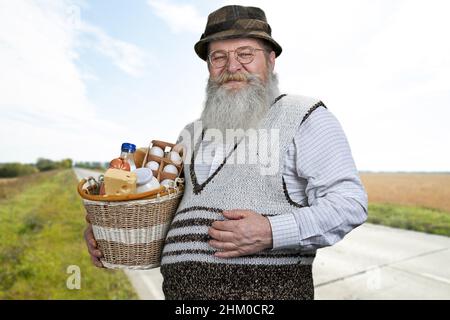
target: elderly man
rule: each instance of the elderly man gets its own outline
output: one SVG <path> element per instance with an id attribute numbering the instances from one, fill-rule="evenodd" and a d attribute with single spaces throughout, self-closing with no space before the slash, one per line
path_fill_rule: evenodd
<path id="1" fill-rule="evenodd" d="M 196 122 L 188 124 L 177 141 L 181 144 L 192 144 L 185 165 L 185 192 L 167 236 L 162 256 L 161 271 L 164 278 L 163 289 L 166 299 L 314 299 L 312 265 L 317 249 L 334 244 L 367 219 L 367 197 L 358 175 L 346 137 L 339 123 L 321 101 L 309 97 L 279 94 L 277 77 L 274 72 L 275 60 L 282 52 L 281 46 L 271 37 L 271 29 L 262 10 L 254 7 L 226 6 L 209 14 L 206 28 L 195 48 L 197 55 L 206 62 L 210 75 L 204 109 L 200 117 L 201 135 L 195 132 Z M 265 152 L 262 145 L 252 145 L 247 132 L 276 132 L 276 148 L 270 150 L 272 157 L 279 157 L 274 170 L 264 171 L 268 165 L 260 160 Z M 227 130 L 245 132 L 232 141 L 210 138 L 221 133 L 226 136 Z M 92 245 L 88 245 L 95 264 L 99 264 L 98 253 Z M 244 162 L 233 161 L 237 152 L 244 153 Z M 256 157 L 250 162 L 249 150 L 257 150 Z M 93 237 L 88 228 L 87 239 Z"/>

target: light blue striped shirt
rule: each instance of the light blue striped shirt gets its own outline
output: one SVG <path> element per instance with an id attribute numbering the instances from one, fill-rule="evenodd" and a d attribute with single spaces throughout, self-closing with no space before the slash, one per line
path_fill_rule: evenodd
<path id="1" fill-rule="evenodd" d="M 283 174 L 288 194 L 293 201 L 305 207 L 292 207 L 291 211 L 280 215 L 269 217 L 272 230 L 273 242 L 273 250 L 279 249 L 298 248 L 305 251 L 312 251 L 322 247 L 333 245 L 340 240 L 349 232 L 366 221 L 368 201 L 367 196 L 358 174 L 346 136 L 340 124 L 331 112 L 324 108 L 317 108 L 298 129 L 283 161 Z M 216 170 L 233 146 L 218 147 L 212 143 L 202 142 L 203 161 L 196 161 L 194 165 L 197 178 L 200 184 L 204 181 Z"/>

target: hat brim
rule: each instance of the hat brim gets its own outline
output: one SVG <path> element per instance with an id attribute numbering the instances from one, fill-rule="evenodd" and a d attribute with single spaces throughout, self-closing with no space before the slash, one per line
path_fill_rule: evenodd
<path id="1" fill-rule="evenodd" d="M 260 31 L 249 31 L 237 32 L 237 30 L 228 30 L 219 32 L 212 35 L 204 38 L 197 42 L 194 47 L 195 51 L 199 57 L 203 60 L 207 61 L 207 49 L 208 43 L 213 41 L 230 39 L 243 38 L 254 38 L 266 40 L 272 47 L 277 57 L 281 54 L 282 50 L 281 46 L 271 37 L 267 33 Z"/>

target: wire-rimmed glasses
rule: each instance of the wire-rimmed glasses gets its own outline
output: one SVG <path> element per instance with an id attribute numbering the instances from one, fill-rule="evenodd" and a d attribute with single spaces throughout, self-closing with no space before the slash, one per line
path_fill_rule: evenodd
<path id="1" fill-rule="evenodd" d="M 216 68 L 221 68 L 228 64 L 229 58 L 229 53 L 234 52 L 235 59 L 242 64 L 249 64 L 254 60 L 255 56 L 255 51 L 264 51 L 263 49 L 251 47 L 252 46 L 244 46 L 238 48 L 234 50 L 216 50 L 210 53 L 208 56 L 209 61 L 212 66 Z"/>

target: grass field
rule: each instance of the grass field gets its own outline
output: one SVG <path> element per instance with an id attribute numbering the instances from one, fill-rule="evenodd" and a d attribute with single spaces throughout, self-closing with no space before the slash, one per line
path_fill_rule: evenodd
<path id="1" fill-rule="evenodd" d="M 75 189 L 76 180 L 72 170 L 66 170 L 42 173 L 2 182 L 0 184 L 0 299 L 138 299 L 124 272 L 98 269 L 92 266 L 83 238 L 83 231 L 85 227 L 84 210 Z M 77 266 L 81 272 L 81 288 L 70 290 L 65 283 L 74 275 L 68 272 L 69 266 Z"/>
<path id="2" fill-rule="evenodd" d="M 367 174 L 362 174 L 361 178 L 369 196 L 369 203 L 387 203 L 436 209 L 450 213 L 450 174 L 418 174 L 386 173 L 369 173 Z"/>
<path id="3" fill-rule="evenodd" d="M 380 173 L 363 173 L 361 178 L 369 197 L 369 215 L 368 222 L 400 228 L 413 230 L 442 235 L 450 236 L 450 174 L 424 174 Z"/>
<path id="4" fill-rule="evenodd" d="M 369 204 L 369 215 L 368 222 L 376 224 L 380 224 L 392 227 L 418 231 L 433 234 L 450 236 L 450 214 L 439 210 L 416 207 L 391 204 Z"/>

